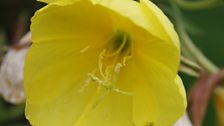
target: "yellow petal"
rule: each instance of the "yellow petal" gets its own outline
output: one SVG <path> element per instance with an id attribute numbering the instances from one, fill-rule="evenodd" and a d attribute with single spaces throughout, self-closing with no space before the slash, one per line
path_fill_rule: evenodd
<path id="1" fill-rule="evenodd" d="M 79 123 L 79 120 L 76 122 L 74 126 L 91 126 L 89 125 L 98 126 L 133 126 L 132 115 L 132 108 L 131 103 L 132 105 L 132 100 L 130 96 L 127 96 L 120 94 L 112 92 L 113 93 L 109 93 L 96 107 L 97 108 L 93 108 Z"/>
<path id="2" fill-rule="evenodd" d="M 95 108 L 90 111 L 87 111 L 90 113 L 84 113 L 82 114 L 86 114 L 76 122 L 74 126 L 91 126 L 89 125 L 96 126 L 134 126 L 132 118 L 132 96 L 128 95 L 126 95 L 112 91 L 107 94 L 106 95 L 102 93 L 98 98 L 102 97 L 101 98 L 97 103 Z M 130 78 L 127 78 L 127 72 L 125 71 L 126 72 L 122 72 L 120 78 L 121 78 L 117 84 L 115 85 L 120 85 L 116 87 L 120 89 L 120 90 L 124 89 L 129 91 L 131 90 L 131 86 L 126 84 L 128 83 Z M 125 69 L 128 71 L 130 70 Z M 104 97 L 102 96 L 105 95 Z"/>
<path id="3" fill-rule="evenodd" d="M 140 2 L 139 3 L 135 1 L 131 0 L 87 0 L 97 5 L 101 5 L 103 8 L 104 6 L 106 11 L 108 9 L 115 13 L 115 15 L 119 15 L 124 17 L 128 19 L 134 23 L 135 25 L 140 27 L 146 30 L 151 34 L 159 38 L 165 42 L 170 43 L 177 47 L 179 50 L 179 39 L 177 33 L 176 33 L 172 24 L 162 11 L 154 4 L 151 1 L 147 0 L 140 0 Z M 59 5 L 63 6 L 72 4 L 80 0 L 57 0 L 57 1 L 53 3 Z"/>
<path id="4" fill-rule="evenodd" d="M 166 66 L 159 62 L 149 58 L 148 59 L 140 57 L 134 61 L 135 67 L 135 73 L 133 77 L 136 84 L 134 84 L 133 89 L 136 94 L 134 97 L 133 114 L 134 123 L 138 126 L 149 124 L 153 124 L 156 126 L 166 126 L 171 125 L 179 118 L 184 114 L 186 107 L 186 100 L 185 91 L 182 83 L 180 78 Z"/>
<path id="5" fill-rule="evenodd" d="M 92 95 L 96 93 L 96 84 L 93 88 L 93 85 L 87 88 L 85 93 L 80 93 L 79 91 L 85 83 L 84 82 L 87 77 L 87 73 L 91 72 L 96 68 L 100 49 L 103 45 L 109 34 L 112 30 L 111 19 L 102 11 L 100 7 L 93 8 L 89 2 L 78 2 L 74 5 L 63 7 L 56 5 L 50 5 L 38 11 L 32 19 L 32 24 L 31 28 L 33 40 L 33 45 L 27 59 L 25 69 L 25 92 L 27 97 L 26 114 L 30 121 L 33 125 L 48 126 L 54 126 L 73 125 L 74 123 L 81 114 L 84 108 L 87 104 Z M 104 25 L 99 22 L 98 18 L 105 22 Z M 92 12 L 84 15 L 83 12 Z"/>
<path id="6" fill-rule="evenodd" d="M 65 39 L 72 39 L 89 38 L 91 44 L 91 40 L 105 40 L 109 38 L 107 37 L 111 37 L 111 32 L 113 32 L 113 25 L 111 17 L 108 14 L 103 8 L 98 6 L 98 7 L 93 6 L 89 1 L 82 1 L 77 2 L 73 1 L 73 2 L 74 3 L 67 6 L 60 6 L 56 4 L 50 4 L 36 12 L 33 18 L 32 19 L 31 32 L 32 30 L 32 39 L 34 43 L 52 40 Z"/>
<path id="7" fill-rule="evenodd" d="M 173 26 L 169 20 L 159 8 L 150 1 L 148 0 L 141 0 L 139 4 L 138 2 L 131 0 L 90 0 L 94 2 L 93 3 L 101 5 L 105 7 L 106 8 L 110 9 L 114 12 L 132 21 L 135 25 L 140 27 L 146 30 L 151 34 L 170 44 L 171 43 L 179 49 L 179 40 L 177 34 L 174 29 Z"/>
<path id="8" fill-rule="evenodd" d="M 79 45 L 73 44 L 71 43 L 49 42 L 47 43 L 34 43 L 28 55 L 25 70 L 25 90 L 27 98 L 26 107 L 26 115 L 32 125 L 37 126 L 87 126 L 92 125 L 101 126 L 128 126 L 132 125 L 132 97 L 113 92 L 110 93 L 100 100 L 104 92 L 97 93 L 98 83 L 92 83 L 85 87 L 85 81 L 87 78 L 87 73 L 91 72 L 96 68 L 98 59 L 99 51 L 95 50 L 90 50 L 84 53 L 79 53 Z M 121 79 L 119 83 L 127 82 L 128 78 L 124 79 L 124 74 L 121 72 Z M 130 88 L 129 85 L 124 85 L 126 89 Z M 93 108 L 96 102 L 97 106 Z M 121 85 L 120 88 L 124 88 Z"/>
<path id="9" fill-rule="evenodd" d="M 135 33 L 134 34 L 136 35 L 133 35 L 134 47 L 134 57 L 141 57 L 145 59 L 149 59 L 150 58 L 155 60 L 159 62 L 170 69 L 173 73 L 177 73 L 178 71 L 180 60 L 180 50 L 174 46 L 172 45 L 174 44 L 164 42 L 164 41 L 158 38 L 153 36 L 142 30 Z"/>
<path id="10" fill-rule="evenodd" d="M 48 6 L 36 13 L 32 20 L 32 24 L 31 29 L 33 33 L 33 45 L 27 59 L 25 71 L 25 90 L 27 98 L 26 110 L 26 114 L 30 121 L 35 126 L 45 126 L 84 125 L 97 124 L 101 123 L 107 126 L 115 126 L 113 125 L 128 126 L 132 123 L 130 111 L 131 109 L 127 107 L 130 103 L 130 100 L 125 97 L 120 97 L 116 94 L 109 94 L 109 99 L 102 103 L 102 107 L 96 108 L 93 113 L 89 109 L 91 105 L 97 100 L 96 92 L 97 84 L 93 84 L 89 86 L 82 93 L 78 92 L 85 86 L 85 79 L 87 79 L 87 74 L 93 71 L 99 65 L 97 64 L 99 51 L 102 51 L 102 47 L 104 43 L 104 40 L 108 39 L 108 35 L 112 30 L 111 20 L 105 13 L 100 11 L 101 7 L 93 8 L 89 2 L 81 2 L 77 5 L 61 6 L 54 4 Z M 116 120 L 121 113 L 125 114 L 121 122 Z M 103 121 L 96 121 L 95 118 L 102 119 L 106 113 L 108 117 Z M 81 12 L 92 12 L 86 16 Z M 102 24 L 98 20 L 99 16 L 104 23 Z M 87 121 L 93 123 L 80 124 Z M 120 103 L 116 103 L 116 100 L 121 101 Z M 104 106 L 108 106 L 107 111 Z M 78 10 L 73 12 L 74 8 Z M 99 117 L 94 115 L 99 115 Z"/>
<path id="11" fill-rule="evenodd" d="M 34 126 L 56 126 L 69 125 L 73 124 L 73 119 L 81 114 L 83 106 L 87 104 L 92 94 L 94 94 L 96 90 L 96 86 L 91 85 L 86 89 L 84 93 L 80 93 L 79 91 L 85 83 L 85 79 L 87 78 L 87 73 L 92 71 L 95 67 L 97 63 L 97 56 L 99 52 L 94 50 L 95 51 L 88 50 L 87 52 L 83 53 L 80 52 L 80 46 L 75 43 L 63 43 L 59 42 L 34 43 L 29 53 L 26 61 L 25 70 L 25 94 L 27 99 L 26 110 L 26 114 L 30 121 Z M 77 99 L 79 99 L 79 103 L 77 103 Z M 73 108 L 77 108 L 76 112 Z"/>
<path id="12" fill-rule="evenodd" d="M 160 39 L 171 42 L 179 49 L 179 39 L 177 34 L 172 23 L 170 21 L 165 15 L 162 11 L 161 9 L 160 9 L 154 4 L 149 0 L 140 0 L 141 6 L 141 8 L 143 12 L 146 16 L 149 22 L 149 24 L 153 24 L 153 32 L 156 32 L 156 35 L 161 37 L 160 38 Z"/>
<path id="13" fill-rule="evenodd" d="M 134 97 L 134 103 L 133 107 L 134 111 L 133 110 L 134 121 L 137 126 L 140 126 L 148 124 L 153 124 L 156 126 L 163 126 L 170 125 L 176 121 L 184 113 L 186 106 L 186 100 L 185 91 L 183 85 L 181 81 L 177 75 L 178 65 L 179 67 L 180 54 L 179 49 L 171 44 L 166 43 L 162 40 L 158 38 L 149 35 L 143 31 L 132 38 L 135 42 L 134 55 L 133 61 L 134 63 L 133 67 L 136 68 L 131 72 L 135 74 L 132 76 L 134 84 L 133 89 L 136 94 Z"/>

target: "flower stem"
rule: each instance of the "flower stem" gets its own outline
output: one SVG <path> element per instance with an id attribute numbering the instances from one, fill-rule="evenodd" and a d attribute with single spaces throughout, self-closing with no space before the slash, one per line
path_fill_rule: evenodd
<path id="1" fill-rule="evenodd" d="M 197 71 L 201 71 L 202 69 L 198 64 L 194 62 L 183 56 L 181 56 L 181 63 L 184 65 L 186 65 L 196 70 Z"/>
<path id="2" fill-rule="evenodd" d="M 178 5 L 186 9 L 192 9 L 190 10 L 195 9 L 204 9 L 206 8 L 215 6 L 220 4 L 221 2 L 222 4 L 222 0 L 209 0 L 195 1 L 180 0 L 175 0 Z"/>
<path id="3" fill-rule="evenodd" d="M 179 9 L 176 4 L 176 0 L 171 0 L 171 4 L 173 8 L 175 13 L 174 14 L 175 21 L 176 25 L 176 29 L 179 34 L 180 38 L 182 41 L 182 46 L 185 46 L 192 55 L 196 62 L 198 62 L 207 72 L 211 73 L 215 73 L 220 69 L 210 61 L 196 46 L 191 39 L 187 33 L 182 22 L 183 22 L 181 13 Z"/>

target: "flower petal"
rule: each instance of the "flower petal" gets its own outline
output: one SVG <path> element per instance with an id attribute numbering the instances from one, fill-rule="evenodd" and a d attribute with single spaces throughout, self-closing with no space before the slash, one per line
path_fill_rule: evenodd
<path id="1" fill-rule="evenodd" d="M 80 126 L 87 126 L 91 125 L 96 126 L 135 126 L 133 122 L 133 105 L 132 107 L 133 101 L 133 95 L 129 95 L 116 92 L 112 90 L 104 97 L 101 100 L 97 105 L 95 109 L 89 114 Z M 120 73 L 119 74 L 118 82 L 114 85 L 116 89 L 120 90 L 125 92 L 132 93 L 131 91 L 133 91 L 131 82 L 130 81 L 129 73 L 131 68 L 130 65 L 120 68 L 122 69 Z"/>
<path id="2" fill-rule="evenodd" d="M 99 51 L 95 50 L 90 50 L 84 53 L 77 51 L 79 46 L 57 42 L 55 43 L 34 43 L 28 55 L 25 70 L 25 92 L 27 97 L 26 108 L 26 115 L 32 125 L 37 126 L 87 126 L 92 125 L 101 126 L 128 126 L 132 125 L 132 97 L 113 92 L 110 93 L 100 100 L 104 93 L 103 88 L 101 92 L 97 91 L 98 85 L 97 83 L 91 83 L 85 87 L 85 81 L 87 78 L 87 74 L 93 71 L 97 65 Z M 127 82 L 126 79 L 122 79 L 119 83 Z M 92 107 L 96 104 L 95 108 Z"/>
<path id="3" fill-rule="evenodd" d="M 120 15 L 130 20 L 136 25 L 146 30 L 151 34 L 157 37 L 166 42 L 171 43 L 179 49 L 179 39 L 177 33 L 176 33 L 172 24 L 162 11 L 154 4 L 151 1 L 147 0 L 140 0 L 140 2 L 139 3 L 135 1 L 131 0 L 88 0 L 97 5 L 100 5 L 114 12 L 118 15 Z M 63 5 L 67 5 L 72 4 L 76 2 L 81 0 L 56 0 L 58 1 L 54 2 L 55 4 L 63 6 Z M 42 1 L 46 1 L 48 0 L 44 0 Z"/>
<path id="4" fill-rule="evenodd" d="M 136 26 L 140 26 L 142 28 L 146 30 L 151 34 L 170 44 L 172 44 L 178 48 L 179 50 L 179 40 L 177 34 L 174 29 L 173 26 L 169 20 L 159 8 L 150 1 L 148 0 L 140 0 L 140 3 L 137 2 L 132 0 L 91 0 L 93 3 L 101 5 L 105 7 L 106 8 L 110 9 L 118 14 L 131 20 Z"/>
<path id="5" fill-rule="evenodd" d="M 89 104 L 89 99 L 91 99 L 92 95 L 96 93 L 96 85 L 91 85 L 86 88 L 85 92 L 81 93 L 79 91 L 85 84 L 85 79 L 87 79 L 87 73 L 91 72 L 96 68 L 99 54 L 102 47 L 110 32 L 112 32 L 112 24 L 109 16 L 101 10 L 103 8 L 97 7 L 93 8 L 90 2 L 82 1 L 66 6 L 59 6 L 55 4 L 49 5 L 38 11 L 32 19 L 32 25 L 31 27 L 33 44 L 26 61 L 25 70 L 25 93 L 27 97 L 26 114 L 33 125 L 49 126 L 53 125 L 56 126 L 73 125 L 76 120 L 78 119 L 86 105 Z M 99 17 L 104 22 L 103 24 L 98 21 Z M 86 15 L 82 13 L 86 11 Z"/>
<path id="6" fill-rule="evenodd" d="M 82 1 L 76 2 L 74 1 L 70 4 L 66 6 L 60 6 L 56 4 L 50 4 L 41 9 L 35 13 L 34 17 L 32 19 L 31 29 L 32 33 L 32 39 L 34 43 L 52 40 L 74 38 L 72 39 L 89 38 L 90 40 L 103 40 L 108 39 L 113 31 L 113 25 L 112 20 L 110 16 L 102 7 L 98 6 L 94 6 L 88 1 Z M 101 44 L 103 43 L 98 43 Z"/>
<path id="7" fill-rule="evenodd" d="M 159 62 L 170 69 L 173 73 L 177 73 L 178 71 L 179 66 L 180 62 L 180 50 L 171 44 L 169 43 L 167 43 L 160 39 L 147 33 L 146 31 L 142 30 L 138 30 L 138 32 L 134 33 L 135 35 L 133 36 L 134 48 L 134 58 L 137 57 L 141 57 L 145 59 L 151 59 L 155 60 Z"/>
<path id="8" fill-rule="evenodd" d="M 173 124 L 174 122 L 184 114 L 186 107 L 186 98 L 184 88 L 180 78 L 166 66 L 152 59 L 138 58 L 140 59 L 135 60 L 135 76 L 133 76 L 134 80 L 133 81 L 137 84 L 134 84 L 133 89 L 136 94 L 134 97 L 133 113 L 134 123 L 138 126 L 149 124 L 153 124 L 156 126 L 164 126 Z"/>
<path id="9" fill-rule="evenodd" d="M 141 6 L 141 8 L 143 12 L 151 23 L 152 23 L 154 28 L 153 31 L 154 32 L 156 32 L 157 36 L 160 36 L 160 39 L 171 42 L 179 49 L 180 47 L 179 42 L 179 38 L 175 30 L 173 25 L 170 21 L 165 15 L 160 8 L 159 8 L 153 3 L 149 0 L 140 0 Z"/>
<path id="10" fill-rule="evenodd" d="M 26 61 L 25 70 L 25 94 L 27 99 L 26 110 L 26 114 L 29 119 L 33 125 L 49 126 L 53 125 L 56 126 L 69 125 L 73 124 L 73 119 L 80 115 L 83 107 L 87 104 L 89 99 L 96 89 L 92 84 L 87 88 L 86 88 L 85 92 L 81 93 L 79 91 L 85 83 L 85 79 L 87 78 L 87 73 L 93 70 L 97 63 L 97 56 L 100 51 L 92 51 L 90 50 L 85 53 L 81 53 L 78 51 L 82 48 L 74 43 L 72 44 L 57 42 L 50 42 L 48 43 L 34 43 L 31 48 Z M 75 113 L 74 108 L 78 108 Z M 79 99 L 79 102 L 76 100 Z"/>
<path id="11" fill-rule="evenodd" d="M 170 125 L 176 121 L 185 111 L 186 105 L 186 96 L 181 80 L 177 75 L 178 68 L 179 64 L 180 54 L 179 49 L 172 45 L 173 44 L 166 43 L 162 40 L 156 37 L 149 35 L 147 32 L 141 31 L 133 37 L 134 45 L 134 49 L 133 60 L 134 64 L 133 67 L 134 69 L 132 73 L 136 73 L 133 77 L 133 89 L 136 94 L 134 97 L 134 121 L 137 126 L 145 125 L 152 123 L 156 126 L 165 125 Z"/>

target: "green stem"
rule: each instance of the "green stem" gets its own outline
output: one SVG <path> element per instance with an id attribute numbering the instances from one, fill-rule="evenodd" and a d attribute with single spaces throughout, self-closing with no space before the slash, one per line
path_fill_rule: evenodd
<path id="1" fill-rule="evenodd" d="M 194 58 L 206 71 L 210 73 L 214 73 L 218 71 L 220 69 L 210 61 L 196 46 L 191 39 L 187 33 L 184 27 L 184 24 L 181 22 L 183 22 L 180 10 L 179 9 L 174 1 L 175 0 L 171 0 L 171 4 L 174 10 L 175 14 L 176 27 L 177 31 L 179 34 L 180 38 L 182 41 L 183 46 L 187 46 L 186 47 L 191 53 Z"/>
<path id="2" fill-rule="evenodd" d="M 200 75 L 198 72 L 192 69 L 187 66 L 181 64 L 181 67 L 180 65 L 179 71 L 187 74 L 194 77 L 199 77 Z"/>
<path id="3" fill-rule="evenodd" d="M 181 38 L 184 41 L 182 41 L 190 51 L 198 62 L 200 63 L 198 64 L 201 64 L 203 68 L 205 68 L 208 72 L 213 73 L 217 72 L 220 69 L 212 63 L 202 52 L 198 49 L 190 38 L 187 34 L 185 30 L 180 26 L 177 26 L 177 28 Z"/>
<path id="4" fill-rule="evenodd" d="M 183 56 L 181 56 L 181 62 L 182 64 L 190 67 L 191 68 L 196 70 L 197 71 L 201 71 L 202 69 L 198 64 L 194 62 Z"/>
<path id="5" fill-rule="evenodd" d="M 220 4 L 221 3 L 223 2 L 220 0 L 209 0 L 195 1 L 180 0 L 175 0 L 178 5 L 184 8 L 189 9 L 204 9 L 206 8 L 215 6 Z"/>

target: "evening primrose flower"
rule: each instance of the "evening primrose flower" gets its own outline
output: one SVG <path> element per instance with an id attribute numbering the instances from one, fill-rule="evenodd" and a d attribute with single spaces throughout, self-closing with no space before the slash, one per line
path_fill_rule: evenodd
<path id="1" fill-rule="evenodd" d="M 25 66 L 25 94 L 27 99 L 26 104 L 26 115 L 33 126 L 153 126 L 167 126 L 171 125 L 180 117 L 184 114 L 186 106 L 185 92 L 181 80 L 177 74 L 179 64 L 180 50 L 178 37 L 171 23 L 161 11 L 161 10 L 148 0 L 142 0 L 138 2 L 130 0 L 41 0 L 49 4 L 38 11 L 32 19 L 32 23 L 31 27 L 33 44 L 28 54 Z"/>

